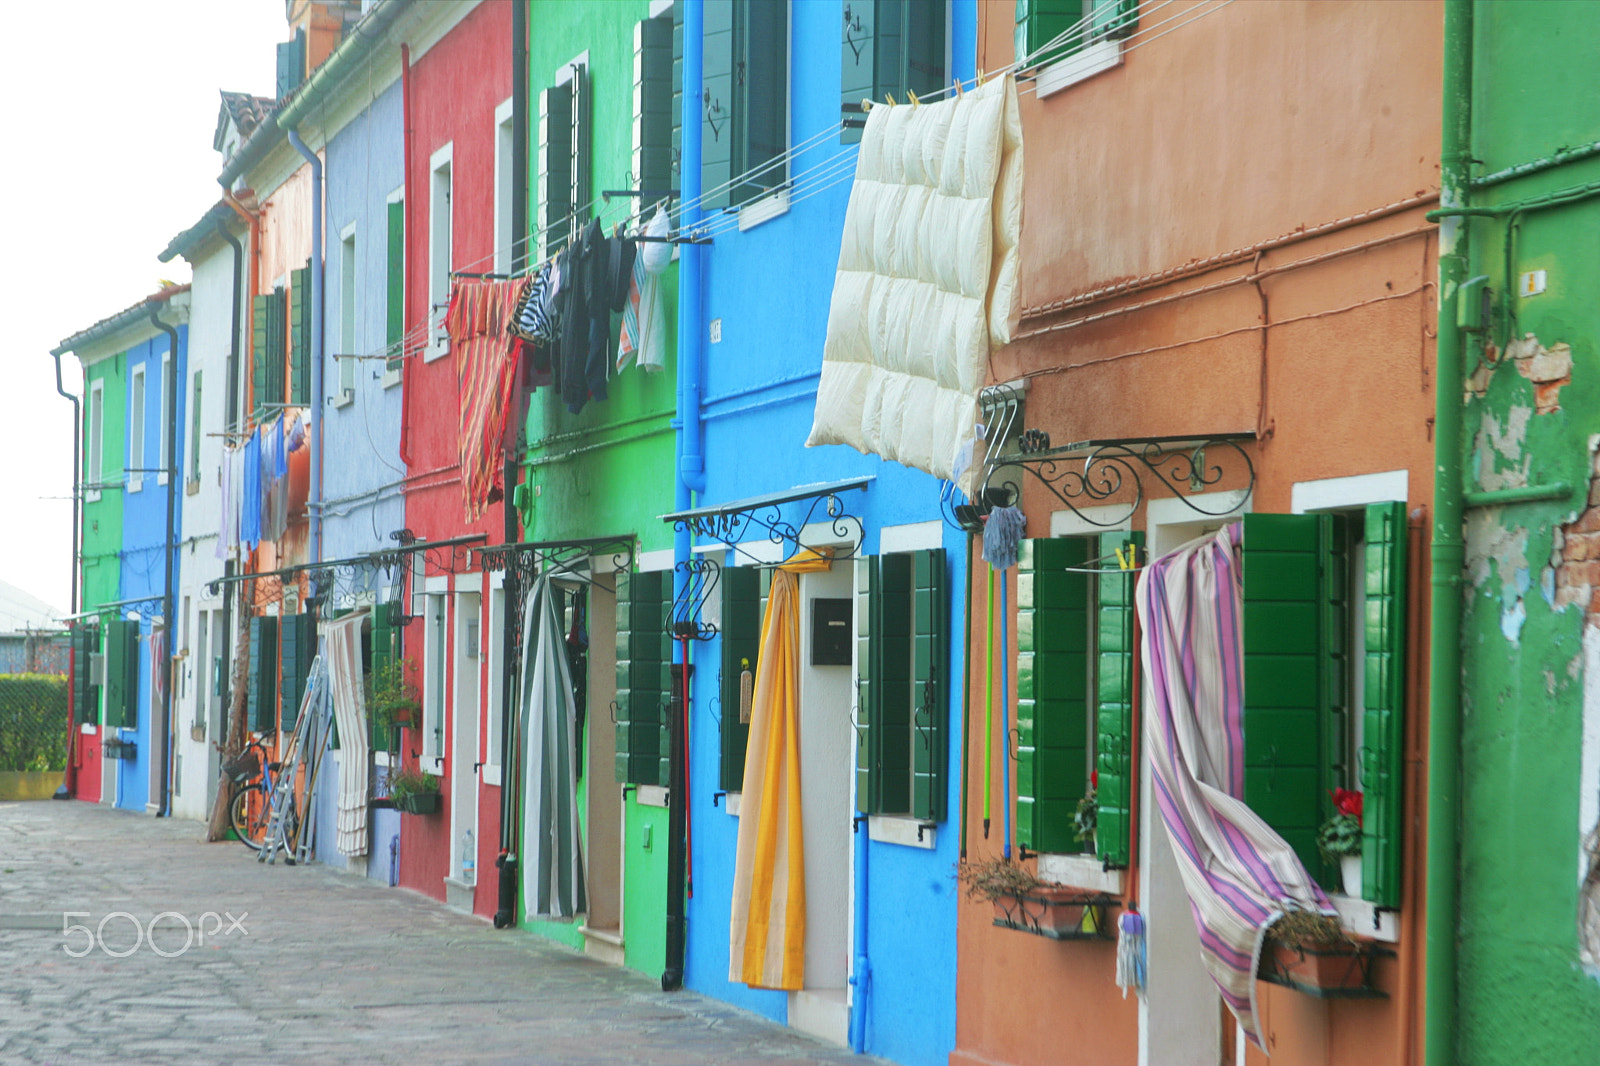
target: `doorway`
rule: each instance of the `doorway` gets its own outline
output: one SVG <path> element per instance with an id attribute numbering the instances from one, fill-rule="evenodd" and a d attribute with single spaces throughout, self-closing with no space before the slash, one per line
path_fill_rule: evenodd
<path id="1" fill-rule="evenodd" d="M 589 638 L 584 716 L 586 728 L 580 735 L 587 813 L 584 855 L 587 875 L 588 907 L 583 928 L 586 953 L 621 966 L 624 959 L 623 897 L 623 848 L 625 815 L 620 785 L 615 780 L 615 732 L 612 706 L 616 693 L 616 635 L 615 578 L 603 565 L 594 569 L 587 591 L 586 630 Z M 568 604 L 568 632 L 572 632 L 571 614 L 576 605 Z"/>
<path id="2" fill-rule="evenodd" d="M 453 654 L 455 658 L 450 760 L 450 861 L 446 895 L 453 898 L 458 891 L 463 897 L 464 909 L 470 912 L 476 876 L 478 813 L 478 737 L 481 683 L 481 594 L 476 592 L 457 593 Z"/>

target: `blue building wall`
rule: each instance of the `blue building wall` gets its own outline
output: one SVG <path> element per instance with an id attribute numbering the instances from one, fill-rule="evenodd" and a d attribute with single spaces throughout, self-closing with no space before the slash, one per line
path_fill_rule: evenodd
<path id="1" fill-rule="evenodd" d="M 185 443 L 186 373 L 187 325 L 177 325 L 178 349 L 168 370 L 177 380 L 175 462 L 180 476 L 174 485 L 164 485 L 157 474 L 128 474 L 128 479 L 141 478 L 139 491 L 124 488 L 123 535 L 119 599 L 151 598 L 149 603 L 129 605 L 140 613 L 138 692 L 138 721 L 133 728 L 120 730 L 121 738 L 136 740 L 136 758 L 120 762 L 115 806 L 144 812 L 149 801 L 152 774 L 159 776 L 159 752 L 154 748 L 156 708 L 152 705 L 152 662 L 150 637 L 153 618 L 161 613 L 167 560 L 167 492 L 176 488 L 175 530 L 181 530 L 183 449 Z M 161 416 L 164 397 L 158 395 L 162 360 L 169 350 L 167 334 L 161 332 L 128 349 L 125 427 L 132 433 L 133 374 L 138 367 L 145 367 L 144 468 L 160 466 L 161 439 L 166 423 Z M 131 439 L 125 444 L 128 467 L 133 467 Z M 177 646 L 169 639 L 168 648 Z"/>
<path id="2" fill-rule="evenodd" d="M 324 402 L 324 463 L 323 558 L 341 560 L 395 545 L 388 535 L 404 526 L 403 465 L 398 456 L 401 404 L 400 385 L 385 383 L 385 363 L 380 359 L 361 359 L 355 363 L 353 400 L 342 403 L 340 363 L 333 355 L 378 354 L 387 337 L 387 205 L 389 194 L 403 184 L 400 85 L 395 81 L 328 141 L 325 154 L 326 226 L 324 349 L 328 356 L 325 366 L 325 395 L 333 402 Z M 331 762 L 324 767 L 317 805 L 319 860 L 335 866 L 348 865 L 334 846 L 340 764 Z M 394 811 L 375 811 L 369 825 L 369 877 L 388 881 L 391 840 L 399 833 L 399 817 Z M 356 252 L 355 344 L 349 353 L 342 335 L 344 234 L 353 223 Z M 389 576 L 379 573 L 359 587 L 338 587 L 334 606 L 348 606 L 350 596 L 382 589 Z"/>
<path id="3" fill-rule="evenodd" d="M 721 341 L 703 348 L 706 490 L 696 504 L 717 504 L 797 486 L 864 475 L 876 478 L 866 492 L 847 492 L 843 501 L 864 523 L 863 555 L 877 553 L 882 527 L 938 520 L 940 483 L 928 475 L 839 446 L 807 449 L 832 289 L 850 182 L 809 184 L 802 173 L 848 151 L 835 134 L 790 162 L 790 175 L 798 180 L 789 212 L 749 230 L 720 233 L 702 252 L 703 320 L 688 327 L 707 337 L 711 320 L 721 319 Z M 951 615 L 950 710 L 947 817 L 931 850 L 875 842 L 868 844 L 868 945 L 872 979 L 865 1050 L 913 1066 L 944 1066 L 955 1039 L 956 932 L 960 731 L 959 636 L 964 630 L 964 535 L 946 525 L 943 531 Z M 689 901 L 687 985 L 780 1021 L 787 1020 L 787 996 L 728 981 L 728 932 L 738 820 L 711 802 L 719 771 L 719 644 L 696 646 L 691 737 L 694 898 Z M 792 3 L 790 144 L 799 144 L 839 121 L 840 27 L 845 0 Z M 952 75 L 972 78 L 976 44 L 976 5 L 970 0 L 955 0 L 951 22 Z M 698 49 L 701 43 L 686 34 L 685 49 Z"/>

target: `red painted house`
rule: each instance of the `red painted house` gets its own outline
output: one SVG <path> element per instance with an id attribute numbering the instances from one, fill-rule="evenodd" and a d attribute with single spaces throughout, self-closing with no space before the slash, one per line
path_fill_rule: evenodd
<path id="1" fill-rule="evenodd" d="M 508 233 L 510 95 L 512 91 L 512 4 L 491 2 L 476 5 L 437 40 L 409 42 L 402 60 L 405 136 L 405 337 L 400 455 L 407 467 L 406 526 L 418 541 L 457 543 L 414 553 L 402 653 L 415 664 L 424 706 L 421 724 L 404 730 L 403 761 L 441 777 L 441 804 L 437 814 L 402 816 L 398 883 L 486 917 L 497 907 L 493 861 L 497 853 L 500 818 L 499 757 L 490 751 L 491 719 L 499 719 L 497 642 L 499 574 L 484 573 L 465 539 L 480 533 L 488 546 L 505 541 L 504 504 L 496 501 L 469 522 L 463 496 L 459 444 L 459 359 L 443 335 L 442 322 L 453 273 L 494 271 L 497 234 Z"/>

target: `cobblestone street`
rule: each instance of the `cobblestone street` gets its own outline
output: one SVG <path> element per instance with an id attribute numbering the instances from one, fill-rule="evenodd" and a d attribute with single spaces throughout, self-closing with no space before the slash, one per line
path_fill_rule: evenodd
<path id="1" fill-rule="evenodd" d="M 238 844 L 204 844 L 199 823 L 151 818 L 75 802 L 0 803 L 0 1063 L 420 1063 L 685 1064 L 873 1063 L 691 992 L 663 994 L 654 978 L 601 964 L 519 931 L 501 931 L 412 894 L 319 867 L 263 866 Z"/>

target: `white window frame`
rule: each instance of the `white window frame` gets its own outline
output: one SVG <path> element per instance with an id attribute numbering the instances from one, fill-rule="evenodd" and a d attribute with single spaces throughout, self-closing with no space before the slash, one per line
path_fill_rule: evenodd
<path id="1" fill-rule="evenodd" d="M 361 350 L 360 326 L 357 313 L 358 273 L 360 262 L 356 222 L 351 222 L 340 232 L 339 287 L 339 356 L 338 393 L 332 398 L 335 407 L 347 406 L 354 401 L 357 365 L 356 354 Z"/>
<path id="2" fill-rule="evenodd" d="M 172 354 L 170 350 L 161 357 L 158 383 L 156 428 L 158 437 L 158 466 L 160 471 L 157 476 L 157 485 L 166 486 L 169 480 L 169 432 L 168 419 L 175 416 L 175 412 L 167 412 L 167 399 L 171 368 Z"/>
<path id="3" fill-rule="evenodd" d="M 86 482 L 92 486 L 99 486 L 103 473 L 104 412 L 104 379 L 97 379 L 91 385 L 89 391 L 90 410 L 86 462 Z M 100 487 L 86 489 L 86 502 L 98 502 L 101 497 Z"/>
<path id="4" fill-rule="evenodd" d="M 484 732 L 482 779 L 484 784 L 500 786 L 502 782 L 503 748 L 502 720 L 504 691 L 503 680 L 505 661 L 502 634 L 505 618 L 504 572 L 495 572 L 490 575 L 490 590 L 487 599 L 487 628 L 480 632 L 480 658 L 487 662 L 487 726 Z M 481 653 L 486 644 L 487 656 Z"/>
<path id="5" fill-rule="evenodd" d="M 1039 71 L 1036 82 L 1037 96 L 1042 99 L 1123 64 L 1123 39 L 1100 38 L 1053 62 Z M 1089 19 L 1092 9 L 1092 2 L 1084 4 L 1087 9 L 1081 17 Z"/>
<path id="6" fill-rule="evenodd" d="M 146 365 L 142 363 L 132 369 L 129 386 L 129 411 L 127 433 L 128 443 L 126 469 L 126 484 L 128 493 L 142 491 L 145 462 L 145 449 L 147 390 Z"/>
<path id="7" fill-rule="evenodd" d="M 421 726 L 419 768 L 425 773 L 442 776 L 444 771 L 445 738 L 444 731 L 449 694 L 447 667 L 450 658 L 449 605 L 449 577 L 428 579 L 423 597 L 424 609 L 424 645 L 423 714 Z"/>
<path id="8" fill-rule="evenodd" d="M 203 395 L 203 368 L 195 368 L 190 373 L 190 383 L 189 387 L 190 403 L 189 415 L 191 444 L 191 450 L 189 454 L 189 467 L 195 471 L 194 491 L 198 491 L 201 462 L 201 445 L 204 432 Z M 195 411 L 200 409 L 200 417 L 196 420 Z"/>
<path id="9" fill-rule="evenodd" d="M 426 363 L 448 355 L 449 343 L 444 321 L 450 294 L 450 275 L 453 265 L 453 141 L 438 149 L 429 158 L 429 256 L 427 321 L 429 325 L 429 342 L 423 359 Z"/>
<path id="10" fill-rule="evenodd" d="M 513 122 L 513 101 L 509 97 L 495 108 L 494 167 L 493 273 L 510 274 L 515 257 L 517 236 L 513 231 L 514 205 L 515 192 L 513 179 L 515 134 Z"/>

